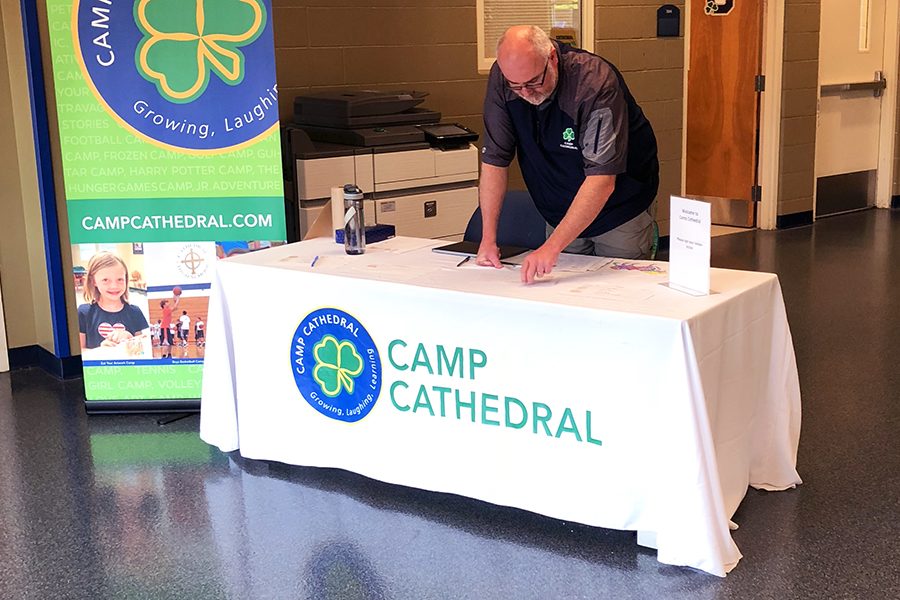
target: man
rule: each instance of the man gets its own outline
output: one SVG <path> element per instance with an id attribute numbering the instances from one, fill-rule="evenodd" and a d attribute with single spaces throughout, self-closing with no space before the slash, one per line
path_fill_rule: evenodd
<path id="1" fill-rule="evenodd" d="M 163 352 L 162 358 L 171 358 L 171 348 L 175 342 L 175 327 L 173 321 L 173 310 L 177 307 L 180 300 L 180 295 L 173 295 L 174 302 L 170 306 L 171 301 L 167 299 L 160 301 L 160 306 L 162 310 L 162 318 L 160 321 L 160 325 L 162 332 L 162 336 L 161 345 L 166 346 Z"/>
<path id="2" fill-rule="evenodd" d="M 191 319 L 185 310 L 179 318 L 180 325 L 180 329 L 179 336 L 182 342 L 181 346 L 185 348 L 188 344 L 189 335 Z"/>
<path id="3" fill-rule="evenodd" d="M 198 347 L 202 347 L 205 343 L 204 340 L 205 332 L 204 334 L 205 324 L 201 315 L 197 321 L 195 325 L 195 342 Z"/>
<path id="4" fill-rule="evenodd" d="M 161 320 L 159 320 L 155 323 L 151 324 L 150 332 L 151 336 L 151 343 L 154 348 L 160 344 L 161 324 Z"/>
<path id="5" fill-rule="evenodd" d="M 508 166 L 516 154 L 525 182 L 539 212 L 549 224 L 547 242 L 526 257 L 521 270 L 521 280 L 527 284 L 551 272 L 561 251 L 626 258 L 648 257 L 652 236 L 653 219 L 648 212 L 658 190 L 659 170 L 655 134 L 617 69 L 599 56 L 552 41 L 539 27 L 515 26 L 506 31 L 497 45 L 497 60 L 490 73 L 484 107 L 485 130 L 479 196 L 483 219 L 483 232 L 476 263 L 501 267 L 496 239 L 497 226 L 508 181 Z"/>
<path id="6" fill-rule="evenodd" d="M 175 346 L 175 339 L 180 329 L 178 322 L 174 319 L 170 322 L 169 331 L 169 339 L 172 341 L 168 350 L 168 357 L 172 359 L 171 348 Z"/>

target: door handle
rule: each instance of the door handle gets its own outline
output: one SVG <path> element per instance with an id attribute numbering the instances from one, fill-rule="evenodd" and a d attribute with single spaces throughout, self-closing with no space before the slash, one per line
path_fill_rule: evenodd
<path id="1" fill-rule="evenodd" d="M 821 96 L 832 95 L 839 95 L 845 92 L 867 90 L 871 90 L 874 97 L 880 97 L 887 86 L 885 78 L 882 71 L 876 71 L 874 81 L 821 85 L 820 92 Z"/>

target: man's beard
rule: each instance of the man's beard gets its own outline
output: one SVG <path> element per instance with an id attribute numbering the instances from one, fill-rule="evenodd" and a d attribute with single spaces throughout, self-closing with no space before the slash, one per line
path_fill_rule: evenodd
<path id="1" fill-rule="evenodd" d="M 520 96 L 523 100 L 529 103 L 536 106 L 541 104 L 545 101 L 550 97 L 551 93 L 542 93 L 538 95 L 529 95 L 528 97 Z"/>
<path id="2" fill-rule="evenodd" d="M 544 103 L 546 99 L 553 95 L 552 91 L 548 92 L 542 92 L 539 94 L 530 94 L 526 97 L 519 93 L 519 98 L 530 104 L 537 106 Z"/>

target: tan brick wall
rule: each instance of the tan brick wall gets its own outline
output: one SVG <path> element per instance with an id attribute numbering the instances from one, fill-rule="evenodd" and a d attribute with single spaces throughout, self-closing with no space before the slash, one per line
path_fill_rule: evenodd
<path id="1" fill-rule="evenodd" d="M 669 196 L 681 193 L 684 78 L 684 38 L 656 38 L 656 12 L 661 3 L 648 0 L 597 0 L 595 7 L 596 52 L 613 62 L 622 72 L 631 91 L 651 122 L 658 140 L 661 179 L 656 212 L 662 235 L 668 234 Z M 683 35 L 685 16 L 685 2 L 673 2 L 681 11 L 681 30 Z"/>
<path id="2" fill-rule="evenodd" d="M 458 122 L 480 132 L 485 75 L 478 75 L 476 64 L 476 23 L 475 0 L 273 0 L 273 16 L 280 115 L 283 123 L 291 120 L 295 95 L 324 89 L 374 87 L 379 89 L 422 90 L 431 94 L 422 105 L 441 112 L 444 120 Z"/>
<path id="3" fill-rule="evenodd" d="M 785 15 L 781 134 L 777 215 L 783 215 L 813 210 L 813 195 L 815 183 L 815 155 L 818 70 L 819 18 L 820 0 L 786 0 Z"/>
<path id="4" fill-rule="evenodd" d="M 416 89 L 431 93 L 423 105 L 441 112 L 445 121 L 456 121 L 482 133 L 481 111 L 486 76 L 478 74 L 476 66 L 476 0 L 272 0 L 280 115 L 283 122 L 291 120 L 293 98 L 300 93 L 330 88 L 372 86 L 381 89 Z M 656 11 L 660 2 L 645 0 L 595 0 L 596 50 L 620 68 L 639 103 L 643 106 L 659 138 L 662 175 L 659 214 L 668 216 L 668 195 L 680 192 L 684 38 L 656 38 Z M 525 188 L 517 169 L 510 173 L 510 188 Z M 684 11 L 684 1 L 677 4 Z"/>

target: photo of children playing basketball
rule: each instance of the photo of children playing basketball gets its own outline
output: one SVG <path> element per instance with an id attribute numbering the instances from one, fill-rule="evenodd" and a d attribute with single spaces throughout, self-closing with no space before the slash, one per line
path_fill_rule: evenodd
<path id="1" fill-rule="evenodd" d="M 150 302 L 150 317 L 159 331 L 153 342 L 153 357 L 158 358 L 200 358 L 204 357 L 205 339 L 205 319 L 208 306 L 208 290 L 195 290 L 185 293 L 180 286 L 174 286 L 168 295 L 161 297 L 156 292 Z"/>
<path id="2" fill-rule="evenodd" d="M 140 258 L 130 253 L 130 246 L 120 245 L 120 254 L 107 250 L 99 250 L 91 256 L 83 270 L 76 292 L 84 302 L 78 305 L 79 338 L 83 356 L 87 358 L 149 358 L 149 337 L 150 327 L 146 314 L 146 294 L 139 284 L 140 272 L 128 265 L 139 266 Z M 82 257 L 80 253 L 73 253 L 73 259 L 81 262 Z"/>

